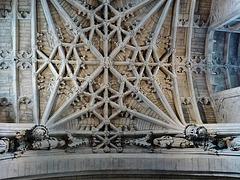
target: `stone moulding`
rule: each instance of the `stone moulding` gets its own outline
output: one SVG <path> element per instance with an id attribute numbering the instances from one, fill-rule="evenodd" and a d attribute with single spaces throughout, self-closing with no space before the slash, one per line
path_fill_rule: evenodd
<path id="1" fill-rule="evenodd" d="M 166 176 L 173 178 L 174 177 L 196 178 L 200 176 L 207 179 L 220 178 L 226 179 L 224 178 L 232 177 L 239 178 L 239 168 L 240 156 L 228 156 L 228 159 L 224 156 L 201 155 L 195 152 L 193 153 L 182 153 L 177 152 L 170 154 L 113 154 L 93 154 L 89 155 L 85 154 L 68 154 L 60 155 L 48 153 L 48 155 L 39 153 L 37 157 L 30 152 L 27 157 L 18 159 L 2 160 L 0 162 L 0 179 L 11 178 L 38 179 L 39 178 L 63 177 L 67 178 L 72 176 L 76 177 L 92 177 L 93 179 L 98 177 L 102 178 L 111 177 L 133 177 L 135 178 L 148 176 L 145 178 L 155 177 L 162 178 Z"/>
<path id="2" fill-rule="evenodd" d="M 92 148 L 93 153 L 102 152 L 108 153 L 113 152 L 123 152 L 127 149 L 126 145 L 133 149 L 132 152 L 138 152 L 138 150 L 136 149 L 147 148 L 149 152 L 157 152 L 163 148 L 171 149 L 172 148 L 200 148 L 215 154 L 223 153 L 228 150 L 236 151 L 240 150 L 240 145 L 239 136 L 235 135 L 219 134 L 213 131 L 209 131 L 203 126 L 198 126 L 194 124 L 188 124 L 181 133 L 174 134 L 169 131 L 169 136 L 166 132 L 156 135 L 153 131 L 147 132 L 139 131 L 125 132 L 125 134 L 119 131 L 115 132 L 105 131 L 103 132 L 91 131 L 87 134 L 82 134 L 79 130 L 77 135 L 73 135 L 69 132 L 65 132 L 65 135 L 52 136 L 46 126 L 42 125 L 36 125 L 31 128 L 21 132 L 17 132 L 15 136 L 8 139 L 4 137 L 0 140 L 3 144 L 7 142 L 8 146 L 1 146 L 0 153 L 4 153 L 8 152 L 13 154 L 16 158 L 22 153 L 28 150 L 49 150 L 57 148 L 60 149 L 83 148 L 82 147 Z"/>

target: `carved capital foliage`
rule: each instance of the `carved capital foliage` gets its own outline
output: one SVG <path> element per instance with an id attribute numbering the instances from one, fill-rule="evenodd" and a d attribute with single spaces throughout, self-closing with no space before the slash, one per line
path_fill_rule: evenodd
<path id="1" fill-rule="evenodd" d="M 124 143 L 127 145 L 133 145 L 141 147 L 149 148 L 150 149 L 152 145 L 152 133 L 150 133 L 145 136 L 140 138 L 134 139 L 126 139 Z"/>
<path id="2" fill-rule="evenodd" d="M 79 138 L 73 137 L 70 133 L 66 134 L 68 135 L 68 146 L 69 148 L 73 148 L 83 145 L 89 145 L 89 139 L 87 138 Z"/>

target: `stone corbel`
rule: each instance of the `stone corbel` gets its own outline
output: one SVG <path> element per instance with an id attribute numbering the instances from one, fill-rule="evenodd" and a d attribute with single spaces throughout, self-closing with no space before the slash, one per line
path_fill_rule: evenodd
<path id="1" fill-rule="evenodd" d="M 3 97 L 5 98 L 0 98 L 0 106 L 4 106 L 5 107 L 11 105 L 12 103 L 10 99 L 11 98 Z"/>
<path id="2" fill-rule="evenodd" d="M 0 19 L 11 19 L 13 15 L 10 9 L 6 9 L 5 7 L 2 9 L 0 9 Z"/>
<path id="3" fill-rule="evenodd" d="M 19 103 L 22 104 L 30 104 L 32 101 L 32 97 L 23 96 L 19 98 Z"/>
<path id="4" fill-rule="evenodd" d="M 22 61 L 18 63 L 18 68 L 21 70 L 26 70 L 31 68 L 32 66 L 33 65 L 29 62 L 25 61 Z"/>
<path id="5" fill-rule="evenodd" d="M 208 106 L 212 104 L 211 101 L 210 97 L 198 97 L 198 102 L 202 104 L 203 105 L 208 105 Z"/>
<path id="6" fill-rule="evenodd" d="M 186 105 L 190 105 L 191 103 L 191 97 L 180 97 L 180 100 L 182 104 Z"/>
<path id="7" fill-rule="evenodd" d="M 200 15 L 194 15 L 194 19 L 193 26 L 196 28 L 207 28 L 207 27 L 209 24 L 209 19 L 208 21 L 204 21 L 201 17 Z"/>
<path id="8" fill-rule="evenodd" d="M 189 25 L 189 16 L 185 14 L 179 14 L 178 17 L 178 22 L 177 26 L 180 27 L 188 27 Z"/>
<path id="9" fill-rule="evenodd" d="M 31 18 L 31 13 L 28 11 L 21 11 L 17 13 L 17 18 L 23 20 L 23 19 L 28 20 L 32 19 Z"/>

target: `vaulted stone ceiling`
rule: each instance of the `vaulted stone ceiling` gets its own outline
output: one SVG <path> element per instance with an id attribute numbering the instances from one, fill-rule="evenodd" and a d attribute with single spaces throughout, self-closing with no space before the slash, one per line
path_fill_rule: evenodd
<path id="1" fill-rule="evenodd" d="M 8 53 L 16 58 L 11 67 L 2 71 L 15 72 L 13 78 L 20 82 L 10 90 L 14 93 L 3 95 L 2 103 L 10 103 L 4 108 L 6 118 L 2 118 L 1 122 L 34 122 L 46 125 L 51 128 L 76 130 L 83 129 L 102 129 L 135 128 L 139 130 L 154 129 L 180 129 L 187 123 L 216 122 L 209 97 L 205 80 L 206 61 L 204 55 L 204 45 L 208 13 L 202 12 L 201 7 L 210 8 L 210 3 L 200 1 L 191 3 L 176 1 L 119 1 L 94 1 L 80 2 L 68 0 L 70 1 L 37 1 L 37 13 L 35 17 L 32 13 L 30 20 L 30 6 L 24 6 L 24 2 L 5 1 L 2 5 L 5 9 L 4 14 L 10 12 L 10 8 L 19 8 L 19 13 L 9 15 L 16 16 L 16 20 L 10 20 L 8 16 L 2 15 L 5 22 L 17 24 L 13 30 L 12 43 L 13 51 Z M 9 48 L 2 46 L 2 57 L 6 61 Z M 34 76 L 32 83 L 24 77 L 32 70 Z M 24 33 L 31 31 L 31 36 Z M 19 41 L 14 41 L 15 36 Z M 25 84 L 24 80 L 30 82 Z M 12 98 L 14 102 L 10 102 Z"/>
<path id="2" fill-rule="evenodd" d="M 205 150 L 214 149 L 238 148 L 238 138 L 234 139 L 240 132 L 236 119 L 238 111 L 239 85 L 239 15 L 238 8 L 240 4 L 237 0 L 231 0 L 227 7 L 224 0 L 107 0 L 5 0 L 0 2 L 0 138 L 4 136 L 13 137 L 17 131 L 31 129 L 31 139 L 24 133 L 23 137 L 32 143 L 28 148 L 36 149 L 57 147 L 58 143 L 64 141 L 68 148 L 84 145 L 75 152 L 87 153 L 96 152 L 135 152 L 137 162 L 141 160 L 141 151 L 161 153 L 162 148 L 183 148 L 203 146 Z M 148 160 L 156 163 L 162 159 L 156 155 L 157 160 L 149 156 Z M 124 162 L 129 158 L 116 156 Z M 230 142 L 237 143 L 236 147 L 229 146 Z M 207 162 L 215 162 L 214 157 Z M 42 164 L 48 163 L 46 157 Z M 185 163 L 185 157 L 179 160 Z M 185 165 L 182 171 L 188 171 Z M 207 171 L 203 168 L 195 171 Z M 229 14 L 229 7 L 234 12 Z M 234 124 L 219 124 L 224 123 L 234 122 Z M 228 154 L 234 154 L 229 149 Z M 213 172 L 219 172 L 214 167 Z M 40 135 L 44 131 L 44 138 Z M 142 168 L 147 170 L 150 166 Z M 231 136 L 230 141 L 226 136 Z M 190 163 L 194 163 L 194 157 Z M 148 148 L 143 150 L 139 148 Z"/>
<path id="3" fill-rule="evenodd" d="M 10 0 L 1 3 L 2 40 L 0 44 L 2 85 L 1 96 L 1 122 L 29 123 L 45 125 L 53 132 L 60 133 L 67 131 L 75 133 L 86 133 L 90 135 L 94 132 L 113 132 L 118 134 L 127 131 L 152 131 L 173 133 L 178 132 L 183 132 L 184 126 L 189 123 L 201 124 L 206 123 L 216 123 L 215 113 L 218 106 L 213 107 L 213 102 L 210 96 L 214 87 L 214 81 L 208 79 L 209 68 L 205 54 L 205 44 L 208 25 L 217 17 L 216 13 L 210 15 L 211 1 L 186 1 L 174 0 L 148 1 L 79 1 L 69 0 L 65 1 L 43 0 L 34 2 Z M 214 43 L 213 50 L 217 49 L 222 43 Z M 215 64 L 213 59 L 212 72 L 216 72 Z M 216 31 L 215 36 L 220 39 L 223 36 L 218 36 Z M 217 83 L 221 76 L 216 76 Z"/>
<path id="4" fill-rule="evenodd" d="M 237 47 L 237 35 L 228 30 L 228 34 L 221 36 L 223 28 L 231 27 L 234 32 L 238 30 L 238 16 L 234 21 L 223 23 L 216 27 L 211 50 L 205 51 L 205 45 L 208 25 L 221 16 L 218 9 L 212 7 L 212 12 L 210 16 L 211 2 L 207 1 L 148 1 L 76 1 L 72 0 L 64 1 L 37 1 L 35 2 L 10 0 L 1 2 L 1 35 L 2 39 L 0 43 L 1 72 L 1 122 L 8 123 L 29 123 L 45 125 L 53 131 L 67 130 L 72 132 L 111 131 L 117 132 L 135 130 L 140 131 L 159 130 L 182 131 L 185 125 L 189 123 L 213 123 L 226 121 L 221 113 L 221 117 L 215 116 L 219 111 L 218 97 L 213 102 L 210 97 L 212 93 L 237 86 L 238 64 L 228 64 L 236 56 L 237 48 L 226 54 L 222 54 L 220 49 L 228 49 L 230 45 Z M 216 53 L 210 58 L 206 59 L 206 53 Z M 223 46 L 225 36 L 229 41 L 226 46 Z M 218 63 L 223 55 L 225 63 Z M 220 73 L 220 69 L 227 69 L 226 73 Z"/>
<path id="5" fill-rule="evenodd" d="M 50 59 L 51 61 L 49 68 L 52 74 L 57 76 L 55 79 L 63 78 L 53 83 L 53 89 L 42 116 L 42 125 L 47 121 L 47 125 L 52 124 L 53 127 L 59 126 L 80 117 L 88 126 L 94 126 L 98 131 L 103 127 L 106 131 L 110 128 L 117 130 L 118 125 L 129 126 L 134 115 L 139 120 L 145 119 L 151 123 L 158 124 L 164 127 L 175 127 L 179 121 L 170 105 L 173 101 L 171 94 L 168 102 L 164 94 L 156 80 L 156 76 L 162 74 L 162 79 L 171 75 L 168 59 L 159 61 L 161 56 L 160 52 L 168 53 L 162 48 L 157 50 L 157 38 L 160 34 L 161 27 L 168 12 L 171 2 L 169 1 L 162 10 L 161 17 L 156 17 L 154 22 L 145 29 L 145 24 L 163 5 L 164 1 L 158 2 L 155 7 L 148 12 L 145 16 L 140 19 L 135 18 L 135 24 L 129 24 L 129 16 L 150 3 L 150 1 L 145 1 L 134 6 L 134 4 L 122 13 L 118 11 L 119 7 L 115 7 L 107 2 L 93 4 L 91 9 L 89 10 L 84 6 L 73 1 L 59 3 L 54 0 L 53 5 L 60 15 L 55 18 L 63 18 L 63 22 L 67 27 L 66 34 L 62 33 L 62 38 L 63 44 L 60 44 L 58 37 L 53 37 L 53 49 L 50 53 L 51 57 L 47 57 L 37 51 L 38 55 L 44 59 Z M 83 11 L 83 15 L 77 16 L 77 11 L 72 15 L 74 19 L 66 12 L 73 10 L 71 4 L 78 8 L 79 11 Z M 48 24 L 53 24 L 55 19 L 51 19 L 46 5 L 44 11 Z M 56 97 L 56 92 L 59 91 L 60 83 L 68 85 L 62 88 L 63 94 Z M 54 61 L 55 54 L 59 54 L 55 59 L 62 59 L 64 63 L 58 61 Z M 158 102 L 152 102 L 157 93 L 159 98 Z M 38 72 L 41 73 L 46 64 L 45 61 Z M 162 72 L 158 72 L 160 65 L 167 72 Z M 62 116 L 61 112 L 66 111 L 67 107 L 69 113 Z M 54 26 L 50 31 L 56 34 Z M 167 30 L 162 36 L 169 36 Z M 50 113 L 53 108 L 53 115 L 49 117 Z M 53 101 L 57 102 L 54 108 Z M 152 92 L 153 88 L 158 93 Z M 148 87 L 156 85 L 150 89 Z M 89 18 L 89 22 L 85 21 Z M 145 111 L 149 111 L 146 115 Z M 68 105 L 75 105 L 72 107 Z"/>

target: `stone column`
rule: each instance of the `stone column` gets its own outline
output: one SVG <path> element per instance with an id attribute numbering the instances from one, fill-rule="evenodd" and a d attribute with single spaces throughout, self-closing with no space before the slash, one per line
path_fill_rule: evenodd
<path id="1" fill-rule="evenodd" d="M 196 0 L 191 0 L 191 3 L 189 17 L 189 22 L 188 33 L 186 47 L 186 51 L 187 65 L 187 70 L 186 72 L 188 84 L 190 96 L 191 96 L 191 102 L 195 116 L 196 119 L 195 119 L 197 123 L 201 124 L 202 122 L 199 111 L 197 104 L 196 98 L 194 90 L 193 80 L 192 78 L 191 61 L 191 50 L 192 32 L 194 19 L 194 15 Z"/>
<path id="2" fill-rule="evenodd" d="M 18 21 L 17 17 L 18 9 L 18 0 L 13 0 L 12 3 L 12 12 L 13 16 L 12 21 L 12 40 L 13 52 L 12 57 L 13 63 L 12 61 L 13 66 L 12 71 L 13 69 L 13 84 L 14 100 L 13 104 L 16 117 L 15 120 L 16 123 L 19 123 L 19 108 L 18 95 L 19 91 L 18 84 L 18 66 L 17 68 L 18 59 L 17 55 L 18 49 Z"/>
<path id="3" fill-rule="evenodd" d="M 36 34 L 37 36 L 37 25 L 36 8 L 36 0 L 32 0 L 31 3 L 31 39 L 32 57 L 32 72 L 33 96 L 33 119 L 35 124 L 39 124 L 39 95 L 37 77 L 37 73 L 36 75 L 37 67 L 37 59 L 36 54 L 37 42 L 36 44 L 37 39 Z"/>

